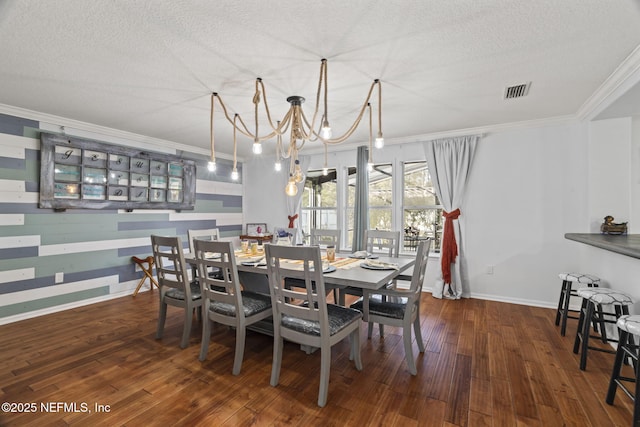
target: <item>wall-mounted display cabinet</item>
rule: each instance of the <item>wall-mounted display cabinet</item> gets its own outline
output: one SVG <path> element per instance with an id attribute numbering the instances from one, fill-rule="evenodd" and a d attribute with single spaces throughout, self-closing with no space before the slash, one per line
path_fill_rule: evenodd
<path id="1" fill-rule="evenodd" d="M 61 210 L 73 208 L 96 209 L 163 209 L 186 210 L 194 209 L 195 201 L 195 162 L 175 156 L 147 151 L 90 140 L 49 133 L 41 133 L 40 208 L 50 208 Z"/>

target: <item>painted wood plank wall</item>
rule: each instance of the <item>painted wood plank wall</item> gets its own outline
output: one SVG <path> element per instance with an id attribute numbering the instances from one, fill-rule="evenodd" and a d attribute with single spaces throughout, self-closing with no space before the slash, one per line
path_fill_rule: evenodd
<path id="1" fill-rule="evenodd" d="M 110 210 L 71 209 L 64 212 L 38 208 L 40 163 L 39 148 L 40 123 L 36 121 L 8 115 L 0 114 L 0 324 L 6 323 L 121 296 L 132 293 L 143 273 L 130 261 L 133 255 L 143 258 L 151 254 L 150 234 L 179 235 L 187 248 L 187 229 L 219 228 L 222 238 L 232 240 L 241 234 L 243 219 L 242 183 L 231 182 L 228 178 L 232 163 L 218 159 L 218 172 L 208 173 L 205 159 L 193 153 L 178 153 L 197 162 L 196 204 L 193 211 L 147 210 L 130 211 Z"/>

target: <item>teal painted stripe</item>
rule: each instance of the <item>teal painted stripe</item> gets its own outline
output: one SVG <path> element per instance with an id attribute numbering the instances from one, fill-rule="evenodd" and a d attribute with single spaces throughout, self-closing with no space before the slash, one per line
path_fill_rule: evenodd
<path id="1" fill-rule="evenodd" d="M 109 286 L 105 286 L 97 288 L 60 295 L 30 301 L 6 306 L 0 308 L 0 318 L 6 317 L 57 306 L 102 296 L 109 295 Z"/>
<path id="2" fill-rule="evenodd" d="M 0 179 L 9 180 L 26 181 L 30 180 L 25 169 L 14 169 L 0 168 Z"/>
<path id="3" fill-rule="evenodd" d="M 144 230 L 126 230 L 122 231 L 108 230 L 102 230 L 102 225 L 98 223 L 91 228 L 79 227 L 71 231 L 59 233 L 50 233 L 41 236 L 41 245 L 64 244 L 85 242 L 114 240 L 123 239 L 132 239 L 144 237 L 148 237 L 152 234 L 165 235 L 175 235 L 177 229 L 167 222 L 167 228 L 151 228 Z"/>
<path id="4" fill-rule="evenodd" d="M 199 200 L 196 205 L 194 210 L 188 212 L 201 213 L 242 213 L 242 207 L 224 207 L 222 202 L 220 201 Z"/>
<path id="5" fill-rule="evenodd" d="M 36 139 L 40 139 L 41 129 L 32 127 L 26 126 L 24 128 L 23 136 Z"/>

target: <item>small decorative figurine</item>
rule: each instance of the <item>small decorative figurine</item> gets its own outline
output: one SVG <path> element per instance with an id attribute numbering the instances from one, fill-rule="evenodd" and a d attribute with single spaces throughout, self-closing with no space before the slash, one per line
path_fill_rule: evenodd
<path id="1" fill-rule="evenodd" d="M 604 222 L 601 226 L 601 232 L 604 234 L 627 234 L 627 222 L 621 223 L 613 223 L 614 217 L 609 215 L 608 215 L 604 217 Z"/>

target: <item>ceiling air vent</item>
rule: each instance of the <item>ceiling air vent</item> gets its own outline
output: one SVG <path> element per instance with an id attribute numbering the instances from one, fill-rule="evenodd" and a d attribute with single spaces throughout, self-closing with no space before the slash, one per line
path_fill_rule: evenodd
<path id="1" fill-rule="evenodd" d="M 504 97 L 504 99 L 510 99 L 522 97 L 527 95 L 531 84 L 531 82 L 528 83 L 506 87 Z"/>

